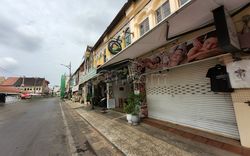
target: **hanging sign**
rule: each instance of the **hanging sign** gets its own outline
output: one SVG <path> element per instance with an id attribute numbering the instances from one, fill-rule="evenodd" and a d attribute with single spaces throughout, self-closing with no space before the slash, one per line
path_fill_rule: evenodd
<path id="1" fill-rule="evenodd" d="M 113 40 L 109 41 L 108 46 L 108 50 L 109 50 L 111 54 L 115 55 L 116 54 L 122 50 L 122 46 L 121 45 L 122 41 L 120 40 L 120 36 L 119 36 L 115 39 L 111 39 Z"/>

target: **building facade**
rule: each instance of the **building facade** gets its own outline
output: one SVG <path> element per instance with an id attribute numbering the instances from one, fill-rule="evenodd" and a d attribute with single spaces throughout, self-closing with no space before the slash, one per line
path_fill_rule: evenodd
<path id="1" fill-rule="evenodd" d="M 16 85 L 19 89 L 20 91 L 36 95 L 36 94 L 39 95 L 45 95 L 49 94 L 49 89 L 48 84 L 49 86 L 49 80 L 48 82 L 45 78 L 33 77 L 19 77 L 16 83 Z"/>
<path id="2" fill-rule="evenodd" d="M 250 6 L 247 0 L 212 1 L 192 0 L 129 0 L 123 7 L 92 48 L 85 51 L 84 74 L 79 76 L 79 83 L 84 85 L 82 97 L 88 102 L 88 97 L 106 96 L 108 108 L 123 108 L 129 92 L 145 94 L 142 111 L 142 116 L 189 127 L 213 134 L 219 135 L 240 141 L 241 145 L 250 148 L 250 125 L 247 119 L 250 117 L 250 92 L 249 63 L 250 17 Z"/>

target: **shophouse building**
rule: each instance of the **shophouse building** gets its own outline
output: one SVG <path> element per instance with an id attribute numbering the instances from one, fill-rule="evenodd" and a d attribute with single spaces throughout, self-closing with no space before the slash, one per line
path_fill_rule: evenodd
<path id="1" fill-rule="evenodd" d="M 249 43 L 250 37 L 250 6 L 248 0 L 205 0 L 128 0 L 108 27 L 90 51 L 87 49 L 85 55 L 85 67 L 86 73 L 80 82 L 85 84 L 87 92 L 91 93 L 92 97 L 106 95 L 108 108 L 122 109 L 129 92 L 145 94 L 143 105 L 143 116 L 188 127 L 239 141 L 242 146 L 250 148 L 250 125 L 247 119 L 250 118 L 250 84 L 249 53 L 250 47 Z"/>

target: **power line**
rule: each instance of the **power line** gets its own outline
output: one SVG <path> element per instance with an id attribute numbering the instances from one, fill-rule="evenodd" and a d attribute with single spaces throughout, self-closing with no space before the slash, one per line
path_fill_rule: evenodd
<path id="1" fill-rule="evenodd" d="M 16 76 L 21 76 L 18 74 L 16 74 L 8 70 L 7 70 L 4 68 L 0 66 L 0 70 L 1 69 L 6 72 Z"/>

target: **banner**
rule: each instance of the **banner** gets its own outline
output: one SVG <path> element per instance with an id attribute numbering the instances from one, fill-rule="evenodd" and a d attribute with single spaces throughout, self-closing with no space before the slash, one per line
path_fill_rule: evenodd
<path id="1" fill-rule="evenodd" d="M 146 72 L 149 70 L 155 70 L 163 68 L 169 68 L 173 67 L 191 62 L 200 60 L 219 55 L 225 53 L 219 46 L 218 39 L 215 31 L 211 31 L 213 32 L 210 32 L 178 45 L 173 46 L 173 47 L 168 50 L 165 50 L 149 57 L 143 58 L 137 60 L 138 68 L 141 72 L 142 73 Z"/>

